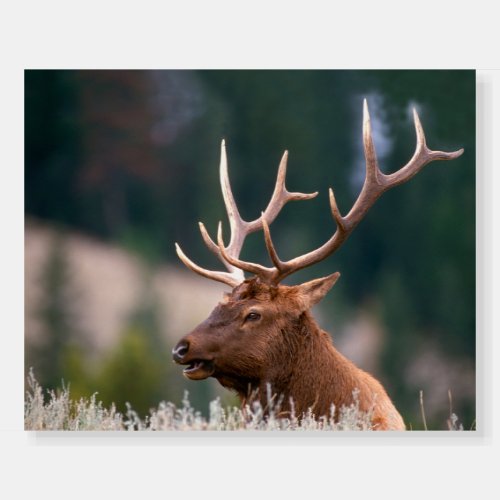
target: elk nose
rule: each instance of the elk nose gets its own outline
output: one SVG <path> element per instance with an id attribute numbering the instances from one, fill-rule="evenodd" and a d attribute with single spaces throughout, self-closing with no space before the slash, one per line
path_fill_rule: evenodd
<path id="1" fill-rule="evenodd" d="M 186 341 L 181 341 L 172 349 L 172 354 L 174 361 L 179 362 L 181 362 L 184 357 L 187 353 L 189 349 L 189 343 Z"/>

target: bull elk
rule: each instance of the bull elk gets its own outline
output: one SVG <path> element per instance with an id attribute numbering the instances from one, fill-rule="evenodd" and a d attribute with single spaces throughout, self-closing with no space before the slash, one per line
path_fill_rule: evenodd
<path id="1" fill-rule="evenodd" d="M 282 410 L 300 415 L 309 410 L 317 417 L 329 416 L 333 404 L 336 409 L 353 404 L 353 393 L 357 392 L 360 411 L 371 411 L 373 428 L 377 430 L 405 430 L 405 424 L 383 387 L 374 377 L 357 367 L 334 347 L 330 335 L 320 328 L 309 310 L 319 302 L 338 280 L 340 273 L 336 273 L 295 286 L 280 285 L 284 278 L 331 255 L 342 245 L 378 198 L 386 191 L 409 180 L 427 164 L 436 160 L 451 160 L 461 156 L 463 149 L 453 152 L 432 151 L 427 146 L 418 114 L 413 110 L 417 144 L 414 155 L 406 165 L 392 174 L 385 174 L 379 169 L 372 137 L 367 104 L 365 99 L 363 113 L 363 141 L 366 164 L 366 176 L 359 196 L 348 214 L 341 216 L 332 188 L 329 193 L 331 212 L 336 224 L 336 231 L 321 247 L 286 262 L 280 259 L 272 241 L 269 227 L 287 201 L 313 199 L 317 194 L 292 193 L 285 188 L 285 179 L 288 151 L 284 153 L 280 163 L 275 188 L 268 206 L 259 218 L 249 222 L 241 218 L 230 187 L 224 140 L 221 145 L 220 180 L 231 231 L 230 243 L 225 246 L 219 221 L 216 244 L 209 235 L 203 223 L 198 223 L 205 245 L 225 264 L 227 272 L 210 270 L 200 267 L 188 258 L 176 243 L 177 255 L 187 267 L 204 277 L 230 285 L 232 289 L 203 322 L 179 341 L 172 351 L 174 362 L 185 366 L 183 374 L 192 381 L 214 377 L 225 387 L 236 392 L 244 406 L 253 393 L 266 407 L 266 387 L 271 386 L 272 392 L 282 397 Z M 241 260 L 239 255 L 246 236 L 258 230 L 263 230 L 266 247 L 273 265 L 269 267 Z M 244 272 L 253 276 L 245 280 Z"/>

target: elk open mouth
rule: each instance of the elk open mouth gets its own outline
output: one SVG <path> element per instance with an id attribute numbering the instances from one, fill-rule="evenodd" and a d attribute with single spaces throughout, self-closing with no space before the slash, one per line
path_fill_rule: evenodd
<path id="1" fill-rule="evenodd" d="M 210 376 L 214 373 L 214 365 L 213 361 L 209 360 L 205 360 L 197 359 L 198 360 L 193 360 L 187 363 L 183 371 L 184 376 L 192 380 L 201 380 L 206 378 Z"/>

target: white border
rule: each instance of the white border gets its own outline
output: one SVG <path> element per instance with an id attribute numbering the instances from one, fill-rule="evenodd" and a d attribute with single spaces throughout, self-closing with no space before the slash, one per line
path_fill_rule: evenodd
<path id="1" fill-rule="evenodd" d="M 469 11 L 457 4 L 422 1 L 411 6 L 385 1 L 336 5 L 312 0 L 306 4 L 256 1 L 243 4 L 225 1 L 169 3 L 141 2 L 45 2 L 20 2 L 2 6 L 0 40 L 3 51 L 1 109 L 3 194 L 0 215 L 4 235 L 2 247 L 2 347 L 0 356 L 2 407 L 0 422 L 0 451 L 3 460 L 0 490 L 6 499 L 16 495 L 53 499 L 157 495 L 212 498 L 239 497 L 335 497 L 345 495 L 374 498 L 474 498 L 486 492 L 492 498 L 498 497 L 499 481 L 490 468 L 498 461 L 498 433 L 493 426 L 499 419 L 499 395 L 494 383 L 498 378 L 498 344 L 492 336 L 498 333 L 498 229 L 494 225 L 500 202 L 492 196 L 500 181 L 498 169 L 494 170 L 493 137 L 500 137 L 498 118 L 499 72 L 483 70 L 478 72 L 478 297 L 478 331 L 485 333 L 478 345 L 478 380 L 486 426 L 483 437 L 417 436 L 409 442 L 400 437 L 363 438 L 347 436 L 339 439 L 244 437 L 136 437 L 88 435 L 84 438 L 27 433 L 22 430 L 23 372 L 23 72 L 23 68 L 98 68 L 399 68 L 489 68 L 496 59 L 496 16 L 485 6 Z"/>

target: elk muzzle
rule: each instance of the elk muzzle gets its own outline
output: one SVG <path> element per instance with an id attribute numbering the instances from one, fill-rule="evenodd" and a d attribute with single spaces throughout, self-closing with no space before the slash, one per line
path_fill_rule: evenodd
<path id="1" fill-rule="evenodd" d="M 192 380 L 201 380 L 207 378 L 213 374 L 215 370 L 213 360 L 196 354 L 196 353 L 189 341 L 183 339 L 172 349 L 172 356 L 175 363 L 186 366 L 183 371 L 183 375 Z"/>

